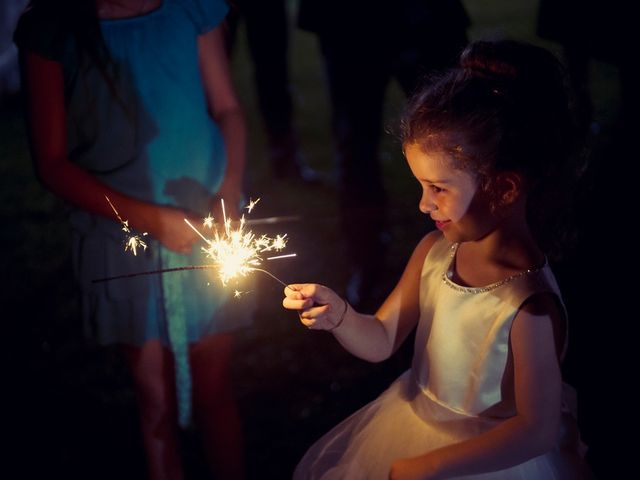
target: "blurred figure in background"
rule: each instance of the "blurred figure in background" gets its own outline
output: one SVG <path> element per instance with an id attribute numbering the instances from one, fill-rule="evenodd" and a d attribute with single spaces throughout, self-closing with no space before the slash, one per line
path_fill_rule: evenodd
<path id="1" fill-rule="evenodd" d="M 228 39 L 230 53 L 234 47 L 239 22 L 244 21 L 250 55 L 253 63 L 254 79 L 258 103 L 267 139 L 267 160 L 275 177 L 281 179 L 298 179 L 308 182 L 318 181 L 318 174 L 304 163 L 301 157 L 298 136 L 293 123 L 294 110 L 289 73 L 289 17 L 287 9 L 287 0 L 237 0 L 231 3 L 231 11 L 228 19 L 229 31 Z"/>
<path id="2" fill-rule="evenodd" d="M 324 61 L 332 108 L 332 127 L 337 160 L 339 193 L 342 219 L 341 227 L 347 239 L 350 276 L 347 291 L 348 301 L 357 306 L 375 305 L 379 299 L 372 298 L 372 291 L 385 253 L 385 191 L 378 155 L 385 92 L 390 81 L 395 78 L 406 95 L 412 93 L 426 75 L 450 66 L 467 42 L 466 30 L 470 23 L 462 3 L 457 0 L 403 0 L 391 2 L 360 2 L 336 0 L 301 0 L 298 15 L 299 28 L 316 33 Z"/>
<path id="3" fill-rule="evenodd" d="M 600 0 L 540 0 L 537 30 L 538 36 L 557 42 L 562 46 L 564 58 L 570 73 L 573 88 L 576 92 L 581 124 L 585 131 L 590 128 L 593 120 L 593 107 L 589 83 L 591 79 L 589 73 L 591 60 L 599 60 L 615 66 L 619 69 L 621 97 L 620 124 L 622 136 L 630 133 L 630 126 L 638 105 L 638 95 L 636 88 L 638 77 L 637 68 L 633 65 L 636 41 L 630 23 L 634 16 L 628 3 L 621 0 L 604 1 Z M 597 129 L 597 125 L 592 126 Z"/>
<path id="4" fill-rule="evenodd" d="M 4 0 L 0 5 L 0 106 L 2 106 L 6 98 L 19 92 L 19 73 L 17 49 L 12 41 L 12 33 L 18 18 L 28 0 Z"/>
<path id="5" fill-rule="evenodd" d="M 228 292 L 214 286 L 206 274 L 186 272 L 125 278 L 110 282 L 94 283 L 94 279 L 202 263 L 198 236 L 183 223 L 187 217 L 196 225 L 211 211 L 220 220 L 220 198 L 227 200 L 227 213 L 237 218 L 245 160 L 245 122 L 231 80 L 222 27 L 228 8 L 222 0 L 35 0 L 19 21 L 15 36 L 20 52 L 30 146 L 37 174 L 47 188 L 70 204 L 74 268 L 82 295 L 83 318 L 88 335 L 101 346 L 118 345 L 131 372 L 140 416 L 140 425 L 150 479 L 184 479 L 177 424 L 187 427 L 192 417 L 202 436 L 207 461 L 216 478 L 239 479 L 244 477 L 242 429 L 229 375 L 234 329 L 249 323 L 252 316 L 231 311 Z M 138 233 L 147 232 L 147 248 L 134 255 L 123 252 L 122 218 Z"/>
<path id="6" fill-rule="evenodd" d="M 633 337 L 620 336 L 619 331 L 603 328 L 602 319 L 625 318 L 633 308 L 631 286 L 615 282 L 592 282 L 594 273 L 607 278 L 620 278 L 629 274 L 629 261 L 613 262 L 594 254 L 601 246 L 600 230 L 604 219 L 607 225 L 633 225 L 635 219 L 629 216 L 629 206 L 637 205 L 635 176 L 627 173 L 632 168 L 638 127 L 637 111 L 640 106 L 638 95 L 639 74 L 636 66 L 638 37 L 631 23 L 637 22 L 632 3 L 621 0 L 541 0 L 538 15 L 537 33 L 540 37 L 560 43 L 576 97 L 577 111 L 582 132 L 590 138 L 589 147 L 585 153 L 587 164 L 584 178 L 575 197 L 578 241 L 565 262 L 567 270 L 572 272 L 571 281 L 574 298 L 574 318 L 579 319 L 580 341 L 576 345 L 575 359 L 569 364 L 568 372 L 576 376 L 576 385 L 581 393 L 580 407 L 585 439 L 590 446 L 588 456 L 597 478 L 623 478 L 632 466 L 625 463 L 632 457 L 625 452 L 625 445 L 609 441 L 618 434 L 616 424 L 605 412 L 615 411 L 619 405 L 619 397 L 593 380 L 593 372 L 607 371 L 607 381 L 612 385 L 622 385 L 628 380 L 624 366 L 632 364 Z M 617 209 L 602 200 L 602 185 L 615 185 Z M 605 79 L 592 74 L 598 70 L 612 76 Z M 596 62 L 603 62 L 610 68 L 593 68 Z M 622 347 L 625 341 L 629 342 L 629 349 Z M 599 355 L 593 355 L 595 345 Z"/>

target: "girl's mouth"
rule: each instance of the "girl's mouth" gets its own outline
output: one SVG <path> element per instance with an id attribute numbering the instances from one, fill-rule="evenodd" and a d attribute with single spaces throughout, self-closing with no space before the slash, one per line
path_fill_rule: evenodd
<path id="1" fill-rule="evenodd" d="M 446 220 L 442 221 L 438 220 L 436 222 L 435 220 L 435 225 L 439 230 L 443 230 L 450 222 L 450 220 Z"/>

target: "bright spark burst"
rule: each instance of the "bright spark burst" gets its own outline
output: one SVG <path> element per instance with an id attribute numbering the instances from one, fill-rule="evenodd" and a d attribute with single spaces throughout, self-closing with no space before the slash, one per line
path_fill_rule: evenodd
<path id="1" fill-rule="evenodd" d="M 249 204 L 244 208 L 246 208 L 248 213 L 252 213 L 251 212 L 256 205 L 260 200 L 260 198 L 259 198 L 255 200 L 256 201 L 250 199 Z"/>
<path id="2" fill-rule="evenodd" d="M 287 246 L 286 234 L 272 238 L 265 235 L 258 237 L 250 230 L 245 230 L 245 218 L 243 214 L 240 221 L 232 223 L 231 219 L 226 217 L 224 200 L 221 200 L 222 207 L 224 228 L 222 234 L 218 229 L 214 229 L 214 238 L 207 238 L 186 219 L 185 221 L 208 245 L 202 249 L 212 261 L 218 271 L 219 278 L 224 286 L 232 279 L 245 276 L 255 270 L 263 271 L 277 280 L 281 281 L 258 266 L 262 264 L 262 254 L 266 252 L 279 252 Z M 253 209 L 259 200 L 250 202 L 247 208 Z M 204 222 L 207 226 L 209 216 Z"/>
<path id="3" fill-rule="evenodd" d="M 134 233 L 128 223 L 128 220 L 123 220 L 120 216 L 118 212 L 115 207 L 107 196 L 104 196 L 116 215 L 122 226 L 122 230 L 124 231 L 127 236 L 125 243 L 125 251 L 131 250 L 136 257 L 139 248 L 146 250 L 147 246 L 146 242 L 142 238 L 142 236 L 146 236 L 148 232 L 145 232 L 140 235 Z"/>

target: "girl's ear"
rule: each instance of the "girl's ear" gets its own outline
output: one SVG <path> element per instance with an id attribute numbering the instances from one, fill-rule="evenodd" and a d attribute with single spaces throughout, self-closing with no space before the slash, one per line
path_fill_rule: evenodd
<path id="1" fill-rule="evenodd" d="M 496 175 L 495 182 L 496 191 L 498 198 L 498 203 L 502 206 L 512 205 L 519 198 L 523 191 L 524 185 L 524 180 L 521 174 L 514 172 L 502 172 Z"/>

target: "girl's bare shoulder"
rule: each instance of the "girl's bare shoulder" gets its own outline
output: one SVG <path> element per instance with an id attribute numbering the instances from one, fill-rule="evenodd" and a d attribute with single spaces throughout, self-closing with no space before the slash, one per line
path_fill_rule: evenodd
<path id="1" fill-rule="evenodd" d="M 428 254 L 436 243 L 443 238 L 442 232 L 435 230 L 426 234 L 415 247 L 412 255 L 410 259 L 410 264 L 417 264 L 422 265 Z"/>

